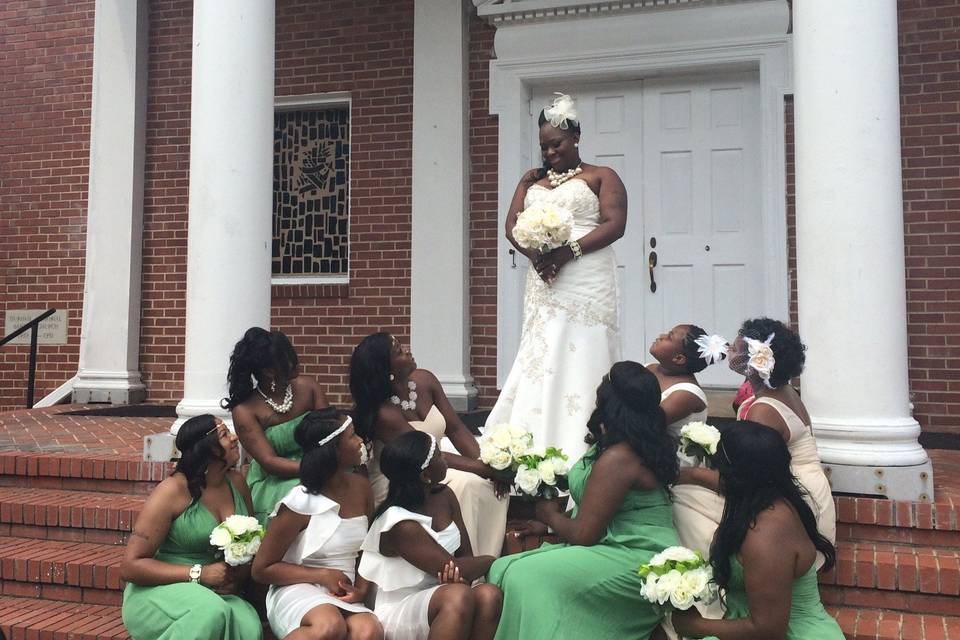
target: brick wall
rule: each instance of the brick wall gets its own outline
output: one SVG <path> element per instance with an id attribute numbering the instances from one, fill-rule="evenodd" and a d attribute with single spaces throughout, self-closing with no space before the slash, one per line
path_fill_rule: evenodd
<path id="1" fill-rule="evenodd" d="M 89 150 L 93 21 L 93 0 L 49 0 L 43 3 L 8 0 L 0 4 L 0 310 L 63 308 L 69 314 L 68 345 L 39 347 L 36 398 L 41 398 L 75 374 L 77 367 L 82 300 Z M 24 406 L 29 347 L 6 345 L 0 349 L 0 410 Z"/>
<path id="2" fill-rule="evenodd" d="M 960 1 L 899 0 L 899 10 L 904 209 L 905 221 L 910 383 L 916 417 L 925 430 L 960 433 Z"/>

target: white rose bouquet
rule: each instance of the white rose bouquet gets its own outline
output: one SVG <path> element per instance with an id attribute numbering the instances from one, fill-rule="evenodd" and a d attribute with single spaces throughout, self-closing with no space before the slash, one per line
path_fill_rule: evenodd
<path id="1" fill-rule="evenodd" d="M 549 447 L 543 452 L 531 452 L 518 458 L 519 465 L 517 469 L 514 484 L 522 497 L 553 499 L 569 489 L 567 476 L 569 469 L 568 456 L 563 453 L 561 449 L 554 447 Z"/>
<path id="2" fill-rule="evenodd" d="M 513 232 L 514 238 L 522 248 L 536 250 L 545 253 L 567 243 L 570 239 L 573 228 L 573 216 L 571 212 L 563 208 L 556 207 L 548 203 L 536 203 L 519 213 Z"/>
<path id="3" fill-rule="evenodd" d="M 256 518 L 242 515 L 231 515 L 213 529 L 210 536 L 210 543 L 222 551 L 225 562 L 231 566 L 238 566 L 250 562 L 259 549 L 264 533 L 263 527 Z"/>
<path id="4" fill-rule="evenodd" d="M 680 450 L 686 456 L 697 459 L 701 462 L 705 462 L 716 453 L 721 434 L 715 427 L 700 421 L 688 422 L 680 430 Z"/>
<path id="5" fill-rule="evenodd" d="M 699 552 L 680 546 L 668 548 L 652 557 L 650 562 L 639 567 L 639 575 L 646 580 L 641 591 L 643 597 L 653 604 L 680 610 L 687 610 L 697 602 L 711 603 L 717 598 L 718 591 L 713 578 L 712 568 Z"/>
<path id="6" fill-rule="evenodd" d="M 519 464 L 518 458 L 526 454 L 531 450 L 533 443 L 533 435 L 520 426 L 503 423 L 484 430 L 484 435 L 479 439 L 481 461 L 498 471 L 504 472 L 504 476 L 511 480 Z"/>

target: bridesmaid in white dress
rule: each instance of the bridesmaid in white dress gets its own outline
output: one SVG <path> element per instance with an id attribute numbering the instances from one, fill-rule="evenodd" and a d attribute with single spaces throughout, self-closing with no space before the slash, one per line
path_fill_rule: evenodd
<path id="1" fill-rule="evenodd" d="M 507 213 L 506 236 L 516 249 L 528 257 L 534 266 L 527 274 L 520 347 L 516 359 L 486 424 L 490 426 L 506 422 L 523 426 L 532 432 L 538 446 L 560 446 L 572 461 L 578 459 L 588 448 L 583 441 L 583 428 L 593 410 L 597 387 L 614 362 L 620 361 L 619 300 L 616 279 L 616 259 L 611 245 L 624 234 L 627 216 L 627 198 L 623 182 L 613 169 L 583 163 L 579 154 L 580 125 L 570 97 L 561 96 L 539 114 L 539 140 L 544 163 L 541 168 L 528 171 L 519 182 Z M 535 203 L 546 203 L 569 210 L 575 219 L 571 242 L 543 255 L 520 246 L 512 235 L 519 213 Z"/>
<path id="2" fill-rule="evenodd" d="M 486 555 L 499 556 L 503 545 L 507 516 L 509 483 L 498 479 L 498 472 L 479 461 L 479 445 L 452 407 L 436 377 L 427 369 L 419 369 L 412 355 L 390 334 L 378 333 L 365 337 L 353 352 L 350 368 L 350 388 L 355 402 L 354 413 L 358 430 L 365 439 L 373 440 L 373 454 L 367 466 L 376 506 L 387 496 L 387 480 L 380 471 L 380 454 L 385 443 L 410 430 L 423 431 L 442 441 L 445 459 L 450 468 L 445 479 L 460 503 L 465 525 L 477 552 Z"/>
<path id="3" fill-rule="evenodd" d="M 366 533 L 373 506 L 371 490 L 365 478 L 352 471 L 366 459 L 366 445 L 356 434 L 350 418 L 334 409 L 310 412 L 296 428 L 295 438 L 305 453 L 300 465 L 301 483 L 290 490 L 271 514 L 266 536 L 253 562 L 252 571 L 256 580 L 270 586 L 266 599 L 268 620 L 275 636 L 292 640 L 333 637 L 354 640 L 378 640 L 384 637 L 380 622 L 364 603 L 370 583 L 356 575 L 359 550 Z"/>
<path id="4" fill-rule="evenodd" d="M 384 626 L 386 640 L 466 639 L 479 640 L 493 639 L 502 607 L 502 593 L 495 585 L 481 584 L 471 588 L 469 583 L 484 575 L 494 560 L 493 555 L 473 556 L 455 495 L 449 488 L 440 483 L 448 471 L 434 436 L 420 432 L 407 432 L 394 439 L 383 448 L 382 468 L 389 480 L 389 494 L 379 509 L 362 547 L 363 553 L 359 568 L 360 574 L 379 586 L 375 611 Z"/>

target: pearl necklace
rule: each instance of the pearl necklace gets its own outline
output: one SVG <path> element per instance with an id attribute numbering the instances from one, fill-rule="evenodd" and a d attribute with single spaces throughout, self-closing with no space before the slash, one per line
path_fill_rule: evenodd
<path id="1" fill-rule="evenodd" d="M 277 413 L 286 413 L 291 409 L 293 402 L 293 396 L 292 385 L 288 384 L 285 392 L 283 401 L 281 403 L 277 403 L 267 395 L 257 386 L 257 390 L 268 405 Z"/>
<path id="2" fill-rule="evenodd" d="M 391 396 L 390 400 L 393 405 L 400 405 L 402 410 L 414 410 L 416 406 L 417 395 L 416 390 L 417 386 L 414 381 L 410 380 L 407 384 L 409 391 L 407 400 L 401 400 L 399 396 L 395 395 Z"/>
<path id="3" fill-rule="evenodd" d="M 556 187 L 573 178 L 582 172 L 582 167 L 579 163 L 577 166 L 561 173 L 554 171 L 552 168 L 547 170 L 547 177 L 552 187 Z"/>

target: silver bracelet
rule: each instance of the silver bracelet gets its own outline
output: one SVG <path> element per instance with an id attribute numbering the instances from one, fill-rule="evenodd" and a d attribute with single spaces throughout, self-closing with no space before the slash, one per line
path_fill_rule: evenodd
<path id="1" fill-rule="evenodd" d="M 572 251 L 574 259 L 578 259 L 583 256 L 583 252 L 578 241 L 574 240 L 568 243 Z"/>

